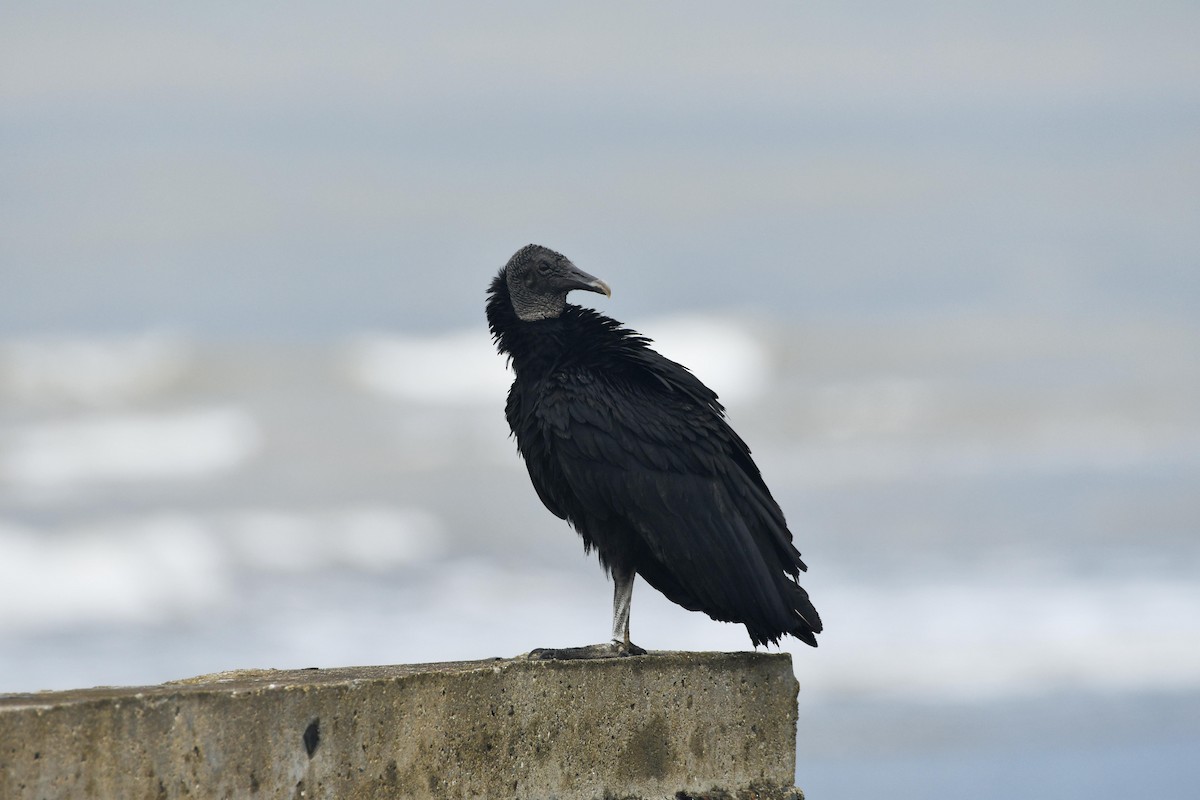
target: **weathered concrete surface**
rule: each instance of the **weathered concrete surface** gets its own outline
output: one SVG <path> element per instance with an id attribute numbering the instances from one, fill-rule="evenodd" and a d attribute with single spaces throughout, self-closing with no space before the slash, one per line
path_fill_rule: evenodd
<path id="1" fill-rule="evenodd" d="M 588 661 L 504 660 L 382 667 L 224 673 L 155 687 L 94 689 L 0 697 L 0 798 L 250 798 L 582 798 L 785 798 L 793 795 L 797 685 L 788 654 L 657 653 L 639 657 Z"/>

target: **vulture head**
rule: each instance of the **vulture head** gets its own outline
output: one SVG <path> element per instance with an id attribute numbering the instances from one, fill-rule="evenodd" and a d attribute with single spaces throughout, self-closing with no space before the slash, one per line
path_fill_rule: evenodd
<path id="1" fill-rule="evenodd" d="M 542 246 L 530 244 L 517 251 L 505 265 L 504 274 L 513 308 L 519 319 L 527 322 L 559 317 L 566 306 L 566 295 L 573 290 L 593 291 L 611 297 L 611 291 L 606 283 L 581 270 L 562 254 Z"/>

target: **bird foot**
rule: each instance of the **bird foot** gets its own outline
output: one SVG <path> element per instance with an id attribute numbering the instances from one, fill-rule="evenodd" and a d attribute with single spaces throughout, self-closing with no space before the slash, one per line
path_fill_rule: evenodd
<path id="1" fill-rule="evenodd" d="M 620 641 L 611 642 L 580 647 L 560 648 L 538 648 L 529 652 L 525 657 L 530 660 L 578 660 L 626 657 L 647 654 L 646 650 L 633 644 Z"/>

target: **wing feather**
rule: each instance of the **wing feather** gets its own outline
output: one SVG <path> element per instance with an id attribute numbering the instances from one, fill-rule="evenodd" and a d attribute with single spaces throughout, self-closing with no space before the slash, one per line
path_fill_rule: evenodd
<path id="1" fill-rule="evenodd" d="M 640 381 L 627 375 L 582 374 L 565 370 L 555 374 L 539 395 L 536 414 L 542 423 L 547 449 L 577 509 L 567 517 L 619 518 L 636 531 L 663 571 L 689 592 L 695 603 L 717 619 L 744 621 L 762 617 L 763 629 L 791 630 L 797 613 L 785 587 L 804 568 L 781 511 L 764 485 L 744 443 L 726 423 L 710 391 L 711 403 L 657 375 L 657 381 Z"/>

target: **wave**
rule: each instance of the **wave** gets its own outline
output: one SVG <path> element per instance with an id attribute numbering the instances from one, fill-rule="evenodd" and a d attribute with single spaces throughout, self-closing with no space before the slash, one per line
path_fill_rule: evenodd
<path id="1" fill-rule="evenodd" d="M 437 557 L 445 543 L 439 519 L 424 510 L 382 506 L 355 506 L 305 513 L 266 509 L 249 509 L 206 515 L 172 512 L 108 519 L 98 523 L 45 531 L 0 521 L 0 632 L 43 632 L 99 625 L 157 624 L 190 620 L 239 605 L 238 579 L 259 580 L 340 568 L 366 573 L 384 573 Z"/>
<path id="2" fill-rule="evenodd" d="M 339 665 L 350 651 L 365 659 L 439 660 L 510 655 L 536 647 L 598 642 L 607 634 L 609 587 L 591 560 L 580 559 L 564 569 L 551 569 L 512 553 L 506 558 L 479 558 L 448 539 L 440 519 L 421 509 L 357 505 L 302 513 L 260 508 L 206 515 L 161 513 L 51 531 L 0 525 L 0 640 L 81 629 L 128 630 L 131 626 L 170 625 L 203 620 L 229 659 L 260 631 L 271 631 L 273 658 Z M 838 570 L 833 563 L 805 581 L 820 603 L 827 627 L 818 650 L 789 645 L 801 683 L 825 698 L 860 697 L 956 702 L 1036 695 L 1066 689 L 1116 691 L 1200 688 L 1200 587 L 1185 574 L 1135 566 L 1125 571 L 1082 575 L 1063 562 L 1028 555 L 998 558 L 988 565 L 911 564 L 874 583 Z M 650 649 L 743 650 L 749 645 L 743 629 L 682 610 L 640 584 L 634 606 L 634 639 Z M 386 630 L 403 652 L 379 651 L 380 630 Z M 175 670 L 182 675 L 190 669 L 184 647 Z"/>
<path id="3" fill-rule="evenodd" d="M 257 423 L 247 411 L 235 406 L 217 406 L 164 412 L 92 414 L 64 420 L 27 425 L 7 431 L 0 440 L 0 477 L 21 487 L 60 489 L 88 483 L 116 481 L 151 481 L 206 477 L 238 467 L 259 451 L 262 439 Z"/>
<path id="4" fill-rule="evenodd" d="M 346 348 L 343 367 L 356 385 L 377 393 L 418 404 L 470 406 L 497 403 L 506 393 L 512 377 L 484 332 L 473 329 L 433 336 L 412 336 L 397 334 L 364 334 Z M 686 366 L 727 400 L 749 400 L 758 396 L 765 390 L 770 374 L 768 351 L 757 337 L 742 325 L 729 319 L 692 316 L 681 316 L 648 321 L 636 329 L 654 340 L 654 349 Z"/>
<path id="5" fill-rule="evenodd" d="M 102 406 L 124 403 L 152 396 L 175 384 L 186 372 L 192 360 L 191 350 L 177 337 L 154 332 L 136 336 L 104 339 L 62 337 L 0 341 L 0 395 L 18 403 L 39 406 L 62 404 Z"/>

